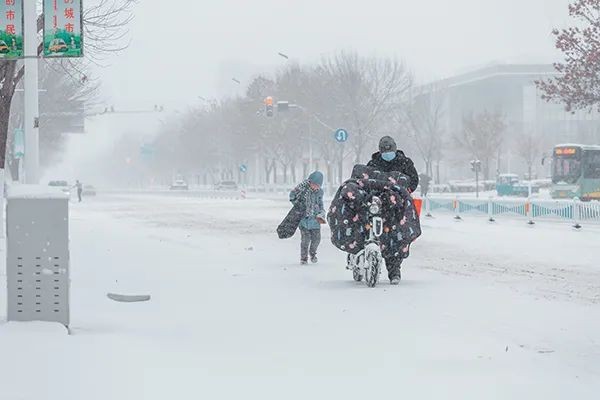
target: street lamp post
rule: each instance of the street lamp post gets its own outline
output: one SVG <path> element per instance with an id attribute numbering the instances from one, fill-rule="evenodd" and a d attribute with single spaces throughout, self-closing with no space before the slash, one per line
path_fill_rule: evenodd
<path id="1" fill-rule="evenodd" d="M 312 127 L 311 118 L 308 118 L 308 133 L 309 153 L 309 174 L 312 170 L 313 166 L 313 155 L 312 134 Z"/>
<path id="2" fill-rule="evenodd" d="M 24 62 L 25 67 L 24 82 L 24 125 L 25 147 L 24 163 L 25 171 L 25 181 L 29 184 L 37 184 L 39 180 L 39 107 L 38 80 L 38 64 L 37 53 L 38 49 L 37 30 L 37 1 L 24 1 L 24 48 L 26 56 Z"/>

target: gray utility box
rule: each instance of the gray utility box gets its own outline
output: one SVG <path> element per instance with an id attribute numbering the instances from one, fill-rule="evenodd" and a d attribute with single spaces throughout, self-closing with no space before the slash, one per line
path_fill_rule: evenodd
<path id="1" fill-rule="evenodd" d="M 7 315 L 9 321 L 45 321 L 58 322 L 69 327 L 69 229 L 68 213 L 69 197 L 59 189 L 34 185 L 14 185 L 8 189 L 6 226 L 7 238 Z"/>

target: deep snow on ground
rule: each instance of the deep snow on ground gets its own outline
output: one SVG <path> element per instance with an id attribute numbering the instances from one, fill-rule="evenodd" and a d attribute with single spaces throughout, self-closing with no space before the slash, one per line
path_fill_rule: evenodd
<path id="1" fill-rule="evenodd" d="M 423 221 L 425 235 L 415 244 L 403 270 L 403 281 L 399 287 L 391 287 L 384 278 L 375 290 L 353 282 L 344 267 L 344 255 L 330 245 L 324 229 L 319 265 L 298 266 L 298 238 L 278 241 L 274 229 L 289 207 L 285 200 L 219 200 L 167 195 L 112 195 L 71 204 L 72 336 L 56 325 L 36 323 L 0 325 L 0 399 L 60 399 L 371 398 L 389 397 L 479 399 L 531 399 L 596 398 L 600 385 L 600 229 L 589 226 L 577 233 L 564 224 L 541 223 L 531 229 L 522 221 L 505 220 L 489 225 L 483 217 L 454 222 L 449 214 Z M 150 303 L 116 304 L 105 297 L 107 291 L 153 294 Z M 5 288 L 0 289 L 0 318 L 4 320 Z"/>

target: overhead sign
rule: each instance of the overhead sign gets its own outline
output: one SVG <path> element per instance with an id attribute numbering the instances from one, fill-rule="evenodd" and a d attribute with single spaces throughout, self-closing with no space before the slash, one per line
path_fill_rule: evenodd
<path id="1" fill-rule="evenodd" d="M 23 56 L 23 0 L 0 0 L 0 59 L 5 59 L 18 58 Z"/>
<path id="2" fill-rule="evenodd" d="M 337 129 L 334 136 L 336 141 L 342 143 L 347 141 L 348 139 L 348 132 L 344 129 Z"/>
<path id="3" fill-rule="evenodd" d="M 153 156 L 155 151 L 153 145 L 149 143 L 145 143 L 140 146 L 140 152 L 141 156 L 145 157 L 149 157 Z"/>
<path id="4" fill-rule="evenodd" d="M 44 20 L 44 32 L 43 36 L 44 52 L 45 57 L 83 57 L 83 33 L 82 0 L 43 0 Z"/>
<path id="5" fill-rule="evenodd" d="M 560 156 L 573 156 L 578 154 L 578 149 L 575 147 L 559 147 L 555 148 L 555 155 Z"/>

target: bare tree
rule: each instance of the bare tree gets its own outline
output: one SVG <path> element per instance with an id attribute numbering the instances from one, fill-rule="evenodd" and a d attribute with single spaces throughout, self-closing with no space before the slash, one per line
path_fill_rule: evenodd
<path id="1" fill-rule="evenodd" d="M 489 179 L 491 164 L 503 140 L 503 135 L 506 129 L 505 117 L 500 113 L 494 113 L 486 111 L 478 114 L 471 114 L 463 117 L 463 131 L 455 135 L 454 139 L 460 153 L 466 151 L 474 157 L 482 162 L 484 179 Z"/>
<path id="2" fill-rule="evenodd" d="M 189 128 L 179 127 L 186 134 L 175 134 L 176 140 L 166 141 L 168 146 L 177 147 L 168 156 L 178 158 L 173 161 L 179 164 L 186 159 L 186 168 L 212 168 L 210 164 L 232 164 L 251 159 L 263 165 L 266 181 L 276 183 L 279 176 L 283 176 L 284 181 L 297 180 L 296 172 L 301 164 L 304 172 L 314 167 L 306 162 L 310 144 L 315 163 L 326 167 L 326 181 L 342 181 L 345 161 L 353 155 L 358 162 L 363 162 L 362 155 L 366 146 L 374 143 L 375 133 L 381 134 L 383 125 L 388 129 L 397 128 L 396 124 L 390 128 L 388 118 L 402 102 L 406 103 L 406 96 L 412 80 L 404 66 L 395 60 L 365 58 L 350 54 L 341 53 L 337 56 L 314 66 L 290 65 L 278 72 L 273 79 L 263 76 L 256 77 L 250 84 L 244 97 L 231 100 L 230 105 L 223 103 L 215 103 L 209 108 L 203 108 Z M 275 112 L 274 117 L 266 117 L 264 101 L 267 96 L 301 106 L 284 113 Z M 333 136 L 335 128 L 343 128 L 350 130 L 350 143 L 344 145 L 336 143 Z M 196 148 L 199 155 L 208 149 L 222 155 L 201 157 L 181 156 Z M 156 140 L 163 142 L 163 137 L 174 134 L 172 129 L 166 127 Z M 218 153 L 226 146 L 228 154 Z M 190 117 L 182 116 L 180 121 L 187 121 Z"/>
<path id="3" fill-rule="evenodd" d="M 433 166 L 434 162 L 439 163 L 443 156 L 443 148 L 445 136 L 444 125 L 444 120 L 446 111 L 445 106 L 445 97 L 447 93 L 447 88 L 428 86 L 420 89 L 412 98 L 411 104 L 407 107 L 400 109 L 405 111 L 407 115 L 408 125 L 410 129 L 410 136 L 414 141 L 419 153 L 425 164 L 426 174 L 431 177 L 433 174 Z M 439 180 L 439 171 L 438 171 L 436 179 Z"/>
<path id="4" fill-rule="evenodd" d="M 322 61 L 321 67 L 327 76 L 332 98 L 339 107 L 338 119 L 347 124 L 352 136 L 350 143 L 354 150 L 356 163 L 361 162 L 366 145 L 371 141 L 378 130 L 378 125 L 384 117 L 388 117 L 394 108 L 398 106 L 407 95 L 413 81 L 412 76 L 404 65 L 396 59 L 383 59 L 362 57 L 355 53 L 342 52 Z"/>
<path id="5" fill-rule="evenodd" d="M 40 96 L 40 107 L 43 111 L 40 115 L 40 164 L 45 165 L 51 162 L 58 152 L 64 141 L 64 132 L 68 132 L 78 118 L 83 118 L 83 105 L 93 104 L 98 95 L 99 82 L 91 77 L 90 73 L 85 70 L 85 79 L 74 79 L 71 75 L 65 74 L 63 69 L 58 65 L 57 60 L 46 60 L 39 63 L 39 73 L 40 87 L 44 89 Z M 23 92 L 17 92 L 14 97 L 9 127 L 11 132 L 17 127 L 22 126 L 23 116 Z M 13 164 L 11 146 L 13 137 L 8 137 L 7 164 Z M 65 114 L 65 111 L 76 111 L 81 110 L 81 115 Z M 12 177 L 17 178 L 16 174 L 14 169 Z"/>
<path id="6" fill-rule="evenodd" d="M 543 136 L 534 132 L 533 130 L 529 130 L 513 138 L 513 146 L 517 155 L 524 161 L 527 166 L 529 180 L 532 179 L 533 173 L 533 167 L 542 157 L 542 153 L 544 146 Z"/>

